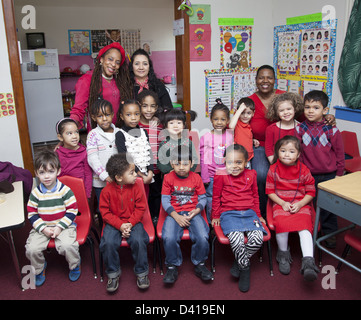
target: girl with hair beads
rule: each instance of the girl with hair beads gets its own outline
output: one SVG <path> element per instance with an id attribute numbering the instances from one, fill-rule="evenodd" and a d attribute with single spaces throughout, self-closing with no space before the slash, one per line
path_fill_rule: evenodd
<path id="1" fill-rule="evenodd" d="M 227 147 L 233 144 L 233 135 L 231 131 L 226 129 L 230 119 L 230 109 L 222 103 L 221 99 L 216 99 L 216 104 L 212 109 L 210 115 L 210 120 L 214 129 L 207 133 L 200 138 L 200 154 L 201 174 L 202 180 L 206 188 L 207 206 L 207 214 L 208 222 L 211 223 L 211 215 L 213 191 L 213 186 L 214 176 L 217 169 L 225 168 L 224 159 L 224 153 Z"/>
<path id="2" fill-rule="evenodd" d="M 99 98 L 108 100 L 112 105 L 116 115 L 121 100 L 129 99 L 132 95 L 131 87 L 132 87 L 127 64 L 125 63 L 126 55 L 124 49 L 119 43 L 113 42 L 100 50 L 96 59 L 93 70 L 89 71 L 80 78 L 76 85 L 76 93 L 75 102 L 70 113 L 70 117 L 75 120 L 82 126 L 85 115 L 88 114 L 88 108 Z M 88 115 L 87 131 L 89 132 L 92 128 L 90 122 L 90 116 Z M 113 119 L 114 124 L 117 119 Z"/>
<path id="3" fill-rule="evenodd" d="M 149 197 L 148 202 L 152 218 L 157 218 L 160 211 L 162 183 L 162 176 L 161 172 L 156 165 L 158 157 L 158 153 L 160 137 L 159 136 L 163 128 L 158 118 L 158 115 L 163 112 L 163 108 L 159 104 L 159 100 L 157 95 L 155 92 L 148 90 L 142 90 L 138 95 L 137 99 L 141 106 L 141 112 L 139 126 L 140 128 L 144 128 L 148 133 L 150 146 L 151 146 L 154 159 L 154 183 L 149 185 Z"/>
<path id="4" fill-rule="evenodd" d="M 270 163 L 274 162 L 273 161 L 274 155 L 274 147 L 277 141 L 287 135 L 295 136 L 295 129 L 298 123 L 295 119 L 302 114 L 303 110 L 303 103 L 302 98 L 297 94 L 287 92 L 279 95 L 276 95 L 272 101 L 267 113 L 267 118 L 271 121 L 277 121 L 266 128 L 265 141 L 265 149 L 266 155 Z"/>
<path id="5" fill-rule="evenodd" d="M 248 161 L 248 152 L 242 145 L 234 144 L 226 149 L 225 156 L 225 161 L 226 169 L 216 173 L 214 179 L 212 213 L 212 225 L 220 225 L 224 233 L 228 238 L 236 260 L 231 270 L 231 274 L 235 277 L 239 278 L 239 290 L 243 292 L 248 292 L 250 285 L 250 258 L 259 250 L 263 243 L 263 233 L 267 233 L 260 222 L 265 223 L 260 211 L 257 183 L 257 175 L 255 170 L 250 170 L 245 167 Z M 245 233 L 249 241 L 245 244 Z"/>
<path id="6" fill-rule="evenodd" d="M 63 118 L 56 125 L 56 130 L 58 138 L 61 143 L 55 152 L 56 152 L 59 158 L 61 166 L 61 171 L 58 177 L 67 175 L 83 179 L 87 197 L 90 200 L 92 188 L 92 171 L 88 163 L 86 148 L 80 142 L 79 144 L 80 138 L 77 122 L 75 120 L 68 118 Z"/>
<path id="7" fill-rule="evenodd" d="M 275 157 L 273 163 L 270 167 L 267 177 L 266 184 L 266 192 L 268 196 L 273 202 L 273 217 L 276 230 L 276 238 L 278 246 L 278 250 L 276 259 L 279 264 L 279 269 L 281 273 L 286 275 L 290 273 L 290 264 L 292 261 L 288 244 L 288 238 L 289 232 L 298 232 L 303 256 L 301 272 L 307 281 L 313 281 L 317 279 L 317 273 L 319 271 L 315 264 L 313 256 L 313 242 L 312 238 L 313 226 L 311 212 L 311 202 L 316 193 L 314 183 L 314 179 L 306 165 L 302 164 L 299 160 L 301 149 L 300 141 L 295 136 L 286 136 L 276 142 L 275 149 Z"/>
<path id="8" fill-rule="evenodd" d="M 134 100 L 128 100 L 121 103 L 118 111 L 117 118 L 118 119 L 117 126 L 120 127 L 120 131 L 115 134 L 115 142 L 119 153 L 125 153 L 127 152 L 134 158 L 135 170 L 138 176 L 142 178 L 146 188 L 146 192 L 150 192 L 146 186 L 153 182 L 153 174 L 154 168 L 153 163 L 154 161 L 147 131 L 144 129 L 139 127 L 139 123 L 141 115 L 141 107 L 138 101 Z"/>
<path id="9" fill-rule="evenodd" d="M 167 174 L 173 170 L 170 161 L 170 155 L 172 150 L 180 145 L 189 147 L 191 151 L 192 155 L 192 164 L 191 171 L 195 171 L 197 167 L 198 162 L 198 158 L 197 153 L 194 147 L 192 141 L 188 137 L 186 129 L 186 116 L 189 115 L 192 122 L 197 118 L 197 113 L 191 110 L 185 111 L 179 108 L 174 108 L 159 115 L 162 124 L 164 128 L 163 132 L 164 140 L 159 144 L 158 159 L 157 166 L 163 174 Z"/>
<path id="10" fill-rule="evenodd" d="M 113 182 L 106 169 L 106 164 L 111 156 L 118 153 L 115 141 L 115 135 L 120 129 L 116 127 L 112 122 L 114 117 L 114 113 L 112 105 L 108 100 L 97 99 L 91 106 L 90 110 L 91 120 L 97 125 L 94 129 L 90 131 L 87 137 L 87 150 L 88 162 L 93 171 L 93 185 L 98 202 L 99 203 L 100 194 L 102 189 L 106 186 L 107 182 Z"/>

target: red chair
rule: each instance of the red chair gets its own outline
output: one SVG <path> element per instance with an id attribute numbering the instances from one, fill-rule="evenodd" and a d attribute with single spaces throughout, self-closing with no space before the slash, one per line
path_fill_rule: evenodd
<path id="1" fill-rule="evenodd" d="M 94 277 L 96 280 L 97 276 L 95 257 L 94 248 L 94 241 L 89 233 L 91 229 L 92 220 L 87 197 L 83 181 L 82 179 L 69 176 L 63 176 L 58 178 L 62 183 L 70 188 L 73 192 L 75 196 L 77 202 L 78 208 L 78 214 L 74 222 L 77 224 L 77 241 L 81 246 L 85 243 L 89 244 L 92 261 Z M 55 248 L 55 244 L 54 239 L 51 239 L 48 245 L 48 249 Z"/>
<path id="2" fill-rule="evenodd" d="M 192 130 L 188 132 L 189 134 L 189 138 L 192 142 L 196 151 L 199 163 L 200 161 L 200 139 L 198 133 L 198 131 L 192 131 Z M 196 172 L 198 173 L 201 172 L 200 164 L 198 164 L 195 171 Z"/>
<path id="3" fill-rule="evenodd" d="M 225 236 L 222 230 L 221 226 L 215 226 L 213 227 L 215 234 L 214 238 L 213 236 L 212 245 L 211 255 L 212 259 L 212 271 L 215 272 L 215 240 L 217 239 L 219 243 L 226 245 L 229 245 L 229 240 L 227 236 Z M 268 235 L 264 235 L 263 242 L 267 242 L 269 261 L 270 275 L 273 276 L 273 270 L 272 255 L 270 241 L 269 241 L 271 238 L 271 234 L 269 230 L 266 225 L 263 223 L 262 224 Z M 263 260 L 263 244 L 262 247 L 260 251 L 261 255 L 260 256 L 260 262 L 264 261 Z M 248 240 L 246 236 L 245 235 L 245 242 L 246 244 Z"/>
<path id="4" fill-rule="evenodd" d="M 149 237 L 149 243 L 153 243 L 156 239 L 155 232 L 153 224 L 148 206 L 146 206 L 146 210 L 144 213 L 142 221 L 143 226 Z M 101 282 L 103 282 L 103 260 L 101 254 L 99 250 L 100 264 L 100 272 Z M 157 247 L 154 247 L 153 252 L 153 271 L 155 274 L 156 257 Z M 135 184 L 141 185 L 145 196 L 145 191 L 144 184 L 142 178 L 138 177 Z M 129 244 L 127 242 L 125 238 L 123 238 L 120 247 L 124 247 L 129 248 Z"/>
<path id="5" fill-rule="evenodd" d="M 359 227 L 354 229 L 347 232 L 344 238 L 346 245 L 341 257 L 345 260 L 347 255 L 348 255 L 351 248 L 351 247 L 355 249 L 360 252 L 361 252 L 361 227 L 360 229 Z M 336 269 L 336 273 L 339 273 L 341 267 L 343 263 L 344 262 L 340 261 Z M 347 262 L 351 265 L 348 266 L 354 266 Z"/>
<path id="6" fill-rule="evenodd" d="M 355 132 L 346 131 L 342 131 L 341 134 L 343 142 L 345 155 L 351 157 L 351 159 L 345 159 L 345 170 L 350 173 L 358 171 L 361 171 L 361 159 L 358 145 L 357 136 Z"/>
<path id="7" fill-rule="evenodd" d="M 158 220 L 157 229 L 157 235 L 160 240 L 162 237 L 162 231 L 163 225 L 167 216 L 168 216 L 167 212 L 164 209 L 162 205 L 161 207 Z M 181 240 L 190 240 L 189 230 L 186 228 L 184 228 L 183 236 L 182 236 Z M 202 216 L 207 224 L 209 224 L 208 223 L 205 210 L 204 209 L 201 213 Z M 163 275 L 163 269 L 162 264 L 160 264 L 161 271 L 161 275 Z M 160 262 L 161 263 L 161 259 Z"/>
<path id="8" fill-rule="evenodd" d="M 275 227 L 273 217 L 273 202 L 269 199 L 268 198 L 267 207 L 267 223 L 270 230 L 275 231 Z M 312 221 L 314 222 L 316 214 L 313 204 L 313 201 L 311 201 L 311 209 Z M 322 265 L 322 254 L 320 249 L 319 251 L 319 267 L 323 266 Z M 320 233 L 320 225 L 319 223 L 318 230 Z"/>

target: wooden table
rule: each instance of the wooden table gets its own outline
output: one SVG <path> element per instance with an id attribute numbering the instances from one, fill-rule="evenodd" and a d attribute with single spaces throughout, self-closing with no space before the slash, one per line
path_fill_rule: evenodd
<path id="1" fill-rule="evenodd" d="M 15 269 L 21 286 L 21 280 L 22 280 L 19 263 L 14 243 L 12 234 L 12 230 L 23 227 L 25 223 L 24 203 L 23 194 L 23 181 L 13 182 L 14 191 L 5 195 L 6 201 L 0 204 L 0 232 L 6 232 L 7 236 L 7 241 L 10 248 Z"/>
<path id="2" fill-rule="evenodd" d="M 356 224 L 361 226 L 361 172 L 356 172 L 318 184 L 318 191 L 317 206 L 315 223 L 316 227 L 319 224 L 320 216 L 320 208 L 325 209 L 351 222 L 352 224 L 327 235 L 321 237 L 317 239 L 317 227 L 313 233 L 314 247 L 317 245 L 320 249 L 326 252 L 335 258 L 341 261 L 357 271 L 361 273 L 361 269 L 353 265 L 327 249 L 320 244 L 323 241 L 331 237 L 354 227 Z"/>

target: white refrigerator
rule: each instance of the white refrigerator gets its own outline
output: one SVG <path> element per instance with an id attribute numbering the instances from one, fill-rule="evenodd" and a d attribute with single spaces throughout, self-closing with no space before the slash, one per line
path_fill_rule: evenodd
<path id="1" fill-rule="evenodd" d="M 30 139 L 32 144 L 52 142 L 57 140 L 57 136 L 55 127 L 57 122 L 64 117 L 62 99 L 58 54 L 57 49 L 38 49 L 34 50 L 21 50 L 21 56 L 22 62 L 21 66 L 27 116 L 28 122 Z"/>

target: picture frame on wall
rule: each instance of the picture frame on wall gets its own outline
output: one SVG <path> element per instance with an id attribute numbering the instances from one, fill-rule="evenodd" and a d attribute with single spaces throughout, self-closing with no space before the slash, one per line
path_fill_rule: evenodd
<path id="1" fill-rule="evenodd" d="M 84 55 L 91 55 L 91 34 L 90 30 L 68 30 L 69 48 L 69 55 L 73 56 Z"/>

